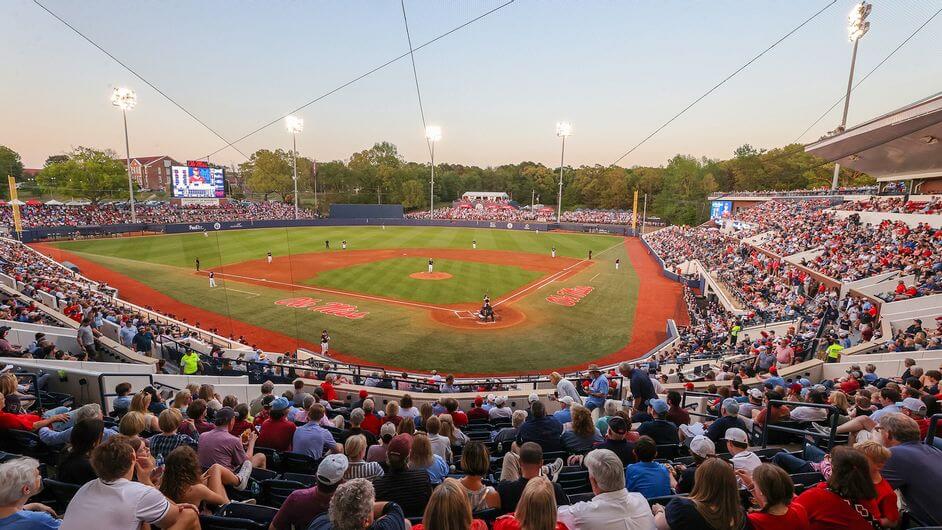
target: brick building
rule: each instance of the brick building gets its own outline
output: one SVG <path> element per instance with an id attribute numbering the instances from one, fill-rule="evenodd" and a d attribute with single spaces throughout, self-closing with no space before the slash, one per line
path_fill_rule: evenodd
<path id="1" fill-rule="evenodd" d="M 131 159 L 130 169 L 132 178 L 140 188 L 154 190 L 169 190 L 171 179 L 171 166 L 178 165 L 183 165 L 170 157 L 165 155 L 160 156 L 138 157 Z M 121 161 L 126 164 L 126 159 Z"/>

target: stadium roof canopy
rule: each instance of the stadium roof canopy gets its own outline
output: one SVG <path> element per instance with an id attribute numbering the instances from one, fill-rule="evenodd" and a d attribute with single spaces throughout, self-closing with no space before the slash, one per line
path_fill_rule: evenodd
<path id="1" fill-rule="evenodd" d="M 804 146 L 807 152 L 830 161 L 837 161 L 843 166 L 869 174 L 882 181 L 932 177 L 942 174 L 942 92 L 934 95 L 848 129 L 841 133 Z"/>

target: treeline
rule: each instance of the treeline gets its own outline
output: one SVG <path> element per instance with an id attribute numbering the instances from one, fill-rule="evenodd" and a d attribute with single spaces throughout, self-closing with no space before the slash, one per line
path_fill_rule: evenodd
<path id="1" fill-rule="evenodd" d="M 581 166 L 564 168 L 563 209 L 582 207 L 630 209 L 634 190 L 648 197 L 648 213 L 676 224 L 692 224 L 704 221 L 708 214 L 707 195 L 717 191 L 784 190 L 830 186 L 833 165 L 806 153 L 799 143 L 769 150 L 757 149 L 747 144 L 735 150 L 731 159 L 718 160 L 678 154 L 659 167 Z M 425 208 L 429 199 L 430 164 L 405 161 L 393 143 L 381 142 L 354 154 L 346 161 L 315 162 L 307 157 L 298 157 L 298 189 L 302 202 L 312 207 L 315 180 L 322 210 L 330 203 L 402 203 L 407 210 Z M 445 163 L 436 165 L 435 204 L 447 204 L 468 191 L 504 191 L 521 204 L 557 202 L 559 168 L 529 161 L 492 167 L 469 166 Z M 65 155 L 50 156 L 35 182 L 39 192 L 85 198 L 93 201 L 127 197 L 125 168 L 113 152 L 80 147 Z M 294 191 L 292 152 L 282 150 L 258 150 L 246 162 L 228 169 L 229 187 L 232 196 L 291 201 Z M 0 168 L 18 178 L 22 173 L 22 164 L 13 150 L 0 146 Z M 870 176 L 842 169 L 841 185 L 860 185 L 874 182 Z"/>
<path id="2" fill-rule="evenodd" d="M 759 190 L 789 190 L 830 185 L 834 165 L 806 153 L 799 143 L 763 151 L 747 145 L 738 148 L 729 160 L 717 160 L 678 155 L 658 167 L 585 166 L 564 168 L 563 206 L 565 210 L 578 207 L 630 209 L 634 189 L 648 196 L 648 213 L 678 224 L 701 223 L 708 215 L 707 195 L 716 191 Z M 428 163 L 407 162 L 399 154 L 394 144 L 381 142 L 368 149 L 353 154 L 348 161 L 319 162 L 316 166 L 318 191 L 334 202 L 369 203 L 402 203 L 407 210 L 428 207 L 430 167 Z M 531 161 L 492 167 L 469 166 L 445 163 L 436 165 L 435 204 L 449 203 L 467 191 L 503 191 L 522 204 L 537 203 L 556 204 L 559 169 Z M 260 193 L 270 189 L 267 182 L 260 182 L 255 164 L 251 161 L 240 166 L 247 192 Z M 842 185 L 857 185 L 874 182 L 869 176 L 843 169 L 841 177 Z M 313 173 L 306 174 L 302 191 L 313 190 Z M 304 161 L 306 171 L 313 166 Z M 291 158 L 285 153 L 286 165 Z"/>

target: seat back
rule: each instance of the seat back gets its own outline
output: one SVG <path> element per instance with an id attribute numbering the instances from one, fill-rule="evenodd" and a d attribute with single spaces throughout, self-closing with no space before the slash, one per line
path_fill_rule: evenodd
<path id="1" fill-rule="evenodd" d="M 304 484 L 294 481 L 275 479 L 270 479 L 261 482 L 262 490 L 261 501 L 263 505 L 279 508 L 290 494 L 296 490 L 305 488 Z"/>
<path id="2" fill-rule="evenodd" d="M 236 518 L 208 515 L 200 515 L 199 518 L 201 530 L 265 530 L 267 525 L 264 526 L 249 519 Z"/>
<path id="3" fill-rule="evenodd" d="M 792 482 L 796 485 L 802 485 L 806 487 L 812 486 L 825 480 L 822 474 L 818 472 L 808 472 L 806 473 L 799 473 L 790 475 Z"/>
<path id="4" fill-rule="evenodd" d="M 288 472 L 282 474 L 282 478 L 285 480 L 298 482 L 305 485 L 305 487 L 311 487 L 315 485 L 316 481 L 316 476 L 311 474 Z"/>
<path id="5" fill-rule="evenodd" d="M 246 519 L 253 521 L 260 524 L 267 528 L 276 515 L 278 510 L 268 506 L 239 503 L 230 503 L 223 506 L 217 511 L 216 515 L 229 518 Z"/>
<path id="6" fill-rule="evenodd" d="M 284 472 L 289 470 L 293 472 L 309 474 L 315 474 L 320 461 L 312 457 L 305 454 L 290 452 L 282 452 L 280 455 L 281 465 L 280 469 Z"/>
<path id="7" fill-rule="evenodd" d="M 63 513 L 74 496 L 82 486 L 81 484 L 73 484 L 59 481 L 47 478 L 43 480 L 44 489 L 51 494 L 56 503 L 57 513 Z"/>

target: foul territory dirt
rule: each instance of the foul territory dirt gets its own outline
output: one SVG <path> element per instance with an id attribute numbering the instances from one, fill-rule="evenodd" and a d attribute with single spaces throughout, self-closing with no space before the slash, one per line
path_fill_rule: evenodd
<path id="1" fill-rule="evenodd" d="M 458 314 L 480 309 L 467 304 L 430 309 L 430 316 L 436 321 L 446 325 L 475 329 L 492 329 L 517 325 L 525 321 L 527 317 L 513 307 L 515 302 L 546 283 L 564 279 L 590 265 L 586 262 L 569 258 L 552 258 L 511 252 L 451 250 L 397 250 L 384 251 L 345 251 L 291 257 L 291 264 L 282 258 L 269 265 L 264 259 L 219 268 L 220 273 L 227 275 L 238 274 L 250 278 L 261 278 L 260 270 L 268 280 L 279 278 L 286 290 L 292 290 L 293 279 L 291 270 L 304 270 L 307 278 L 320 271 L 406 255 L 503 264 L 544 272 L 546 276 L 494 301 L 499 322 L 482 324 L 471 318 L 459 318 Z M 70 261 L 79 267 L 85 276 L 118 288 L 123 299 L 177 318 L 205 329 L 216 329 L 220 334 L 234 337 L 245 336 L 249 342 L 269 351 L 286 351 L 301 347 L 317 351 L 319 345 L 233 319 L 227 316 L 177 301 L 145 284 L 54 246 L 39 243 L 31 247 L 59 261 Z M 599 359 L 586 359 L 586 363 L 558 368 L 561 372 L 582 369 L 590 362 L 609 363 L 633 359 L 654 347 L 666 338 L 666 319 L 672 318 L 681 326 L 689 324 L 689 319 L 683 307 L 681 285 L 662 276 L 660 266 L 636 238 L 628 238 L 624 243 L 630 260 L 639 278 L 638 298 L 630 342 L 616 352 Z M 331 355 L 344 362 L 377 365 L 353 356 L 332 350 Z M 257 281 L 262 286 L 278 288 L 273 282 Z M 525 372 L 509 372 L 505 375 L 518 375 Z M 383 366 L 390 369 L 398 369 L 402 367 Z M 469 376 L 478 374 L 455 374 L 459 376 Z"/>

